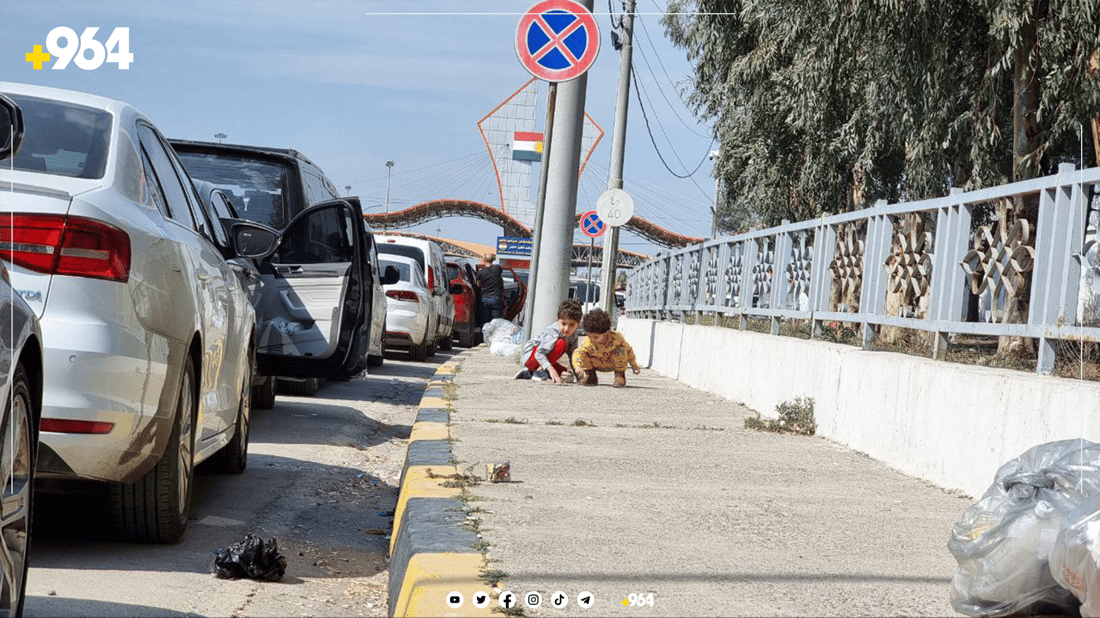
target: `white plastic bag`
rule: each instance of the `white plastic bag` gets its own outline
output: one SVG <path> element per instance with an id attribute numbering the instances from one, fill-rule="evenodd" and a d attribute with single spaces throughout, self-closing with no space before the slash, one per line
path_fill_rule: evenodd
<path id="1" fill-rule="evenodd" d="M 514 356 L 518 346 L 518 344 L 507 341 L 501 341 L 497 340 L 490 344 L 490 353 L 494 355 L 509 357 L 510 356 Z"/>
<path id="2" fill-rule="evenodd" d="M 996 617 L 1025 612 L 1033 607 L 1043 610 L 1053 607 L 1069 610 L 1077 605 L 1072 593 L 1057 582 L 1051 572 L 1049 560 L 1060 530 L 1070 513 L 1091 496 L 1100 494 L 1100 445 L 1082 440 L 1063 440 L 1037 446 L 1005 464 L 997 471 L 994 482 L 982 498 L 968 509 L 954 526 L 948 546 L 959 565 L 953 581 L 950 599 L 955 610 L 965 615 Z"/>
<path id="3" fill-rule="evenodd" d="M 484 341 L 490 343 L 498 341 L 508 342 L 512 342 L 513 337 L 518 334 L 522 338 L 522 331 L 519 326 L 503 318 L 496 318 L 486 323 L 482 327 Z"/>
<path id="4" fill-rule="evenodd" d="M 1072 592 L 1082 604 L 1079 610 L 1082 618 L 1100 618 L 1100 495 L 1095 495 L 1066 517 L 1065 525 L 1058 537 L 1050 556 L 1050 567 L 1053 577 L 1059 584 Z"/>

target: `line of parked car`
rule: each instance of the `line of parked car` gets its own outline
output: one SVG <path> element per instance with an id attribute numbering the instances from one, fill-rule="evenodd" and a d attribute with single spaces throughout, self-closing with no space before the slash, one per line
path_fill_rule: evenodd
<path id="1" fill-rule="evenodd" d="M 0 613 L 18 616 L 23 605 L 34 491 L 66 492 L 89 482 L 107 485 L 111 520 L 124 539 L 168 543 L 180 540 L 187 528 L 195 466 L 236 474 L 246 469 L 251 410 L 272 408 L 277 391 L 313 395 L 322 379 L 344 380 L 383 362 L 387 349 L 405 349 L 418 361 L 450 347 L 455 336 L 464 347 L 476 343 L 476 288 L 460 286 L 436 243 L 395 235 L 375 235 L 366 223 L 358 197 L 340 197 L 332 182 L 307 157 L 293 150 L 166 139 L 146 116 L 127 103 L 76 92 L 0 81 L 0 300 L 0 364 L 5 405 L 0 472 L 3 480 L 0 559 L 3 568 Z"/>

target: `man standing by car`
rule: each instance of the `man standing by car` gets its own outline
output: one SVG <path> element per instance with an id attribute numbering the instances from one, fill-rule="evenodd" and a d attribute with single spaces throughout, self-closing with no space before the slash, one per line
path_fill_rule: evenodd
<path id="1" fill-rule="evenodd" d="M 480 301 L 479 306 L 480 322 L 484 323 L 503 316 L 504 300 L 504 285 L 502 269 L 499 265 L 494 264 L 495 254 L 489 253 L 484 255 L 481 263 L 476 274 L 476 282 L 480 292 Z"/>

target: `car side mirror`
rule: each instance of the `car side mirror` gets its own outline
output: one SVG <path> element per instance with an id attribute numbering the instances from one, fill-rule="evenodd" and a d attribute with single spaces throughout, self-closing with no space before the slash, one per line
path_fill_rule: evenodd
<path id="1" fill-rule="evenodd" d="M 449 289 L 451 294 L 454 295 L 460 294 L 463 292 L 463 288 L 461 284 L 455 283 L 451 284 Z"/>
<path id="2" fill-rule="evenodd" d="M 272 228 L 247 220 L 233 220 L 228 226 L 232 240 L 234 251 L 237 257 L 260 259 L 266 258 L 276 251 L 282 236 Z"/>
<path id="3" fill-rule="evenodd" d="M 24 135 L 24 123 L 21 109 L 15 101 L 0 93 L 0 143 L 0 159 L 12 157 L 17 153 L 23 141 Z"/>
<path id="4" fill-rule="evenodd" d="M 390 265 L 385 267 L 381 281 L 382 285 L 391 285 L 397 283 L 400 279 L 400 274 L 398 269 L 394 266 Z"/>

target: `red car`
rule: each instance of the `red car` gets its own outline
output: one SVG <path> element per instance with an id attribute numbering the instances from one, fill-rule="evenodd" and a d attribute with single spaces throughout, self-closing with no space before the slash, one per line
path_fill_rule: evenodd
<path id="1" fill-rule="evenodd" d="M 454 261 L 447 261 L 446 265 L 451 293 L 454 299 L 455 313 L 453 331 L 460 347 L 470 348 L 476 345 L 477 336 L 480 331 L 480 324 L 478 320 L 478 293 L 475 283 L 475 274 L 473 268 L 467 263 L 461 263 Z"/>

